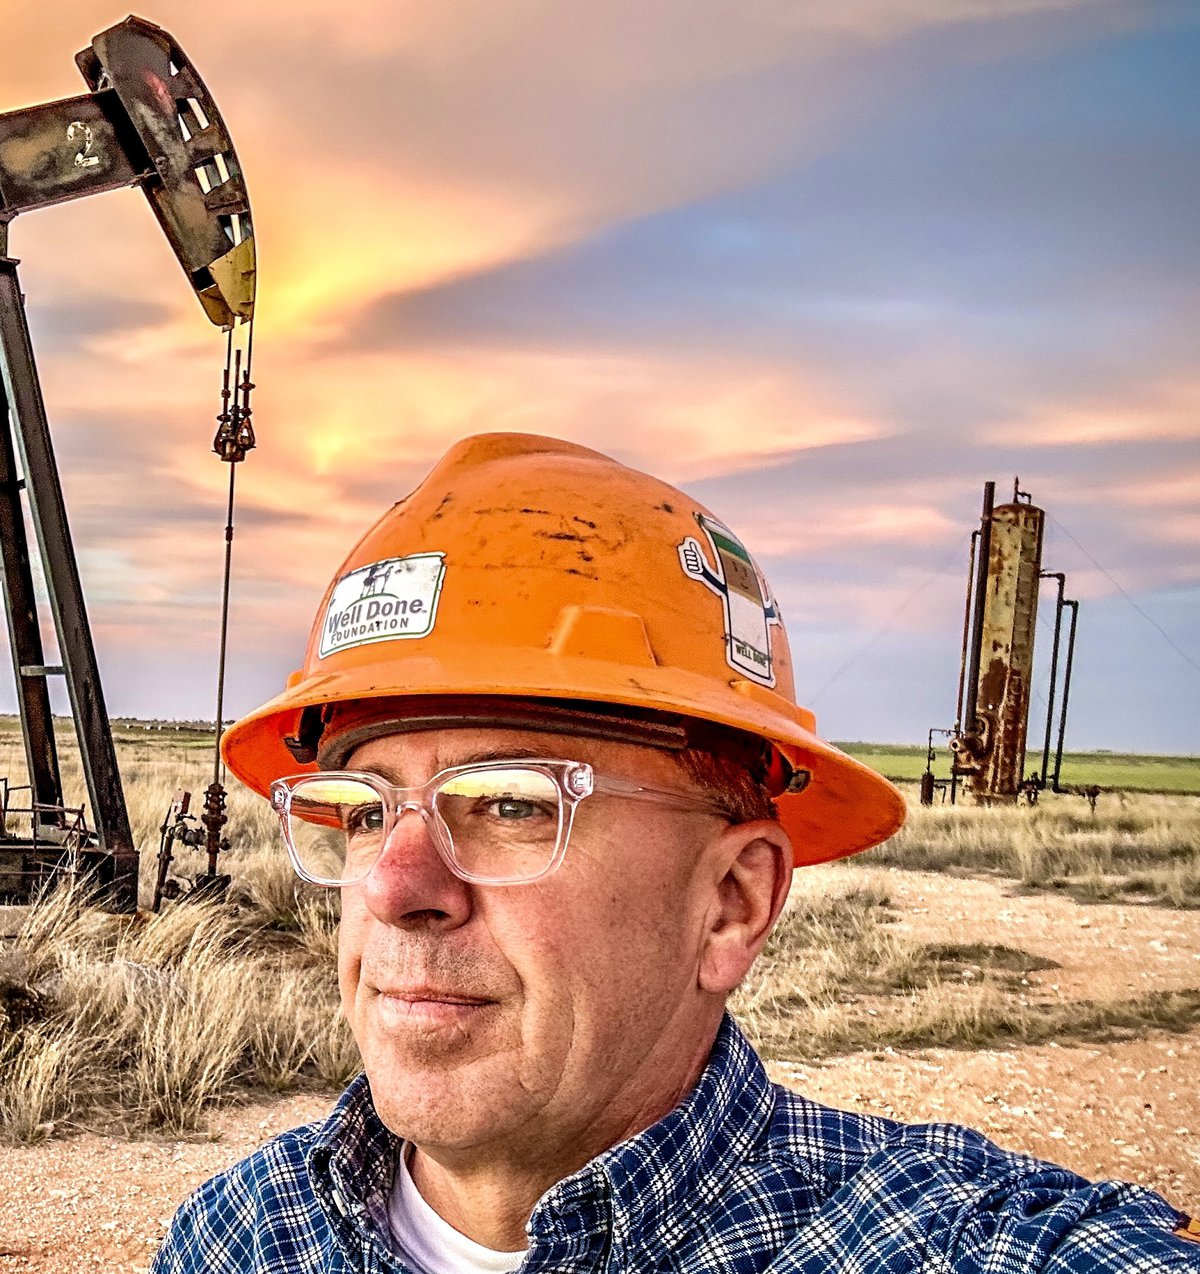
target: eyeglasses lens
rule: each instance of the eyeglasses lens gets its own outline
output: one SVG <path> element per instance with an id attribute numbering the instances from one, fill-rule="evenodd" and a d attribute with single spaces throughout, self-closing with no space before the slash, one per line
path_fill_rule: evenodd
<path id="1" fill-rule="evenodd" d="M 455 860 L 466 874 L 480 880 L 529 880 L 547 870 L 557 849 L 562 820 L 560 787 L 549 774 L 533 769 L 513 767 L 467 771 L 455 774 L 441 785 L 433 801 L 437 816 L 447 831 Z"/>
<path id="2" fill-rule="evenodd" d="M 521 766 L 483 767 L 453 771 L 437 786 L 426 808 L 433 812 L 428 831 L 440 839 L 456 869 L 470 879 L 500 883 L 513 883 L 538 877 L 554 862 L 563 825 L 562 798 L 555 777 L 539 769 Z M 327 884 L 353 883 L 365 877 L 379 856 L 391 823 L 383 794 L 363 779 L 337 774 L 308 776 L 292 785 L 287 834 L 298 863 L 306 877 Z"/>

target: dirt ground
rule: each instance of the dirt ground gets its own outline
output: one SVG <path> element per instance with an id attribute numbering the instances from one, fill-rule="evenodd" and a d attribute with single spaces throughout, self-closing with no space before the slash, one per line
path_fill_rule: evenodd
<path id="1" fill-rule="evenodd" d="M 1092 1176 L 1116 1176 L 1152 1185 L 1183 1210 L 1200 1212 L 1200 1029 L 1183 1035 L 1160 1031 L 1107 1044 L 1060 1044 L 975 1051 L 932 1050 L 847 1056 L 818 1064 L 773 1063 L 773 1077 L 822 1102 L 912 1120 L 947 1120 L 972 1124 L 1005 1146 L 1037 1154 Z M 295 1096 L 218 1112 L 206 1138 L 183 1141 L 117 1139 L 86 1133 L 27 1148 L 0 1149 L 0 1271 L 59 1274 L 89 1269 L 145 1271 L 175 1208 L 191 1188 L 282 1129 L 324 1115 L 330 1097 Z M 888 870 L 871 871 L 871 879 L 885 886 L 898 910 L 898 924 L 915 938 L 931 941 L 1001 943 L 1055 960 L 1062 966 L 1031 977 L 1031 995 L 1097 999 L 1121 998 L 1147 991 L 1200 986 L 1200 913 L 1129 905 L 1085 905 L 1055 894 L 1014 895 L 1009 883 Z M 826 868 L 831 886 L 845 887 L 845 873 L 866 874 L 861 867 Z"/>

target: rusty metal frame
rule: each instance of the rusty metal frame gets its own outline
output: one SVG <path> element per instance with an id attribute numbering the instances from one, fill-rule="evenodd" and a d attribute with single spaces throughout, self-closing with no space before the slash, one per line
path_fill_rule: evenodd
<path id="1" fill-rule="evenodd" d="M 3 592 L 11 657 L 18 694 L 27 772 L 37 801 L 48 807 L 62 802 L 60 773 L 47 678 L 48 672 L 40 629 L 22 497 L 26 482 L 19 474 L 7 396 L 0 376 L 0 588 Z M 0 251 L 3 255 L 3 227 L 0 223 Z"/>
<path id="2" fill-rule="evenodd" d="M 996 506 L 994 482 L 985 482 L 980 527 L 972 533 L 955 722 L 950 741 L 952 756 L 950 798 L 954 802 L 958 778 L 966 779 L 977 802 L 1014 802 L 1023 792 L 1032 804 L 1048 785 L 1059 792 L 1069 690 L 1078 620 L 1078 602 L 1064 597 L 1066 575 L 1041 569 L 1046 514 L 1015 481 L 1012 502 Z M 1040 580 L 1055 579 L 1057 592 L 1046 717 L 1040 771 L 1025 775 L 1034 665 L 1034 647 Z M 1057 700 L 1063 617 L 1069 607 L 1071 616 L 1061 703 Z M 932 735 L 940 731 L 931 729 L 922 801 L 932 798 Z M 1056 708 L 1059 712 L 1057 747 L 1053 775 L 1048 774 Z"/>
<path id="3" fill-rule="evenodd" d="M 31 784 L 11 785 L 5 777 L 0 777 L 0 900 L 27 901 L 51 881 L 58 881 L 64 874 L 79 880 L 87 877 L 95 883 L 111 882 L 111 876 L 103 871 L 109 859 L 94 848 L 82 806 L 46 805 L 37 800 Z M 23 835 L 14 831 L 10 824 L 15 815 L 32 833 Z M 27 805 L 13 800 L 17 793 L 29 793 Z"/>
<path id="4" fill-rule="evenodd" d="M 134 845 L 82 589 L 17 274 L 17 261 L 0 255 L 0 382 L 6 438 L 0 449 L 6 469 L 5 530 L 14 532 L 13 545 L 5 547 L 5 588 L 14 663 L 21 688 L 22 724 L 36 811 L 61 806 L 62 793 L 53 746 L 53 723 L 45 678 L 62 673 L 73 711 L 95 829 L 101 847 L 111 858 L 111 890 L 114 903 L 121 910 L 136 910 L 138 857 Z M 47 668 L 41 654 L 40 628 L 33 596 L 18 487 L 23 487 L 39 546 L 62 665 Z M 19 484 L 11 462 L 15 452 L 20 461 L 24 482 Z M 10 556 L 17 568 L 11 581 L 7 571 Z"/>

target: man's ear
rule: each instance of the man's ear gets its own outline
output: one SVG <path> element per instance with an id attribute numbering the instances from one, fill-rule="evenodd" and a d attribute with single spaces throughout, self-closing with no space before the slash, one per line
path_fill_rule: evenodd
<path id="1" fill-rule="evenodd" d="M 698 978 L 701 989 L 712 994 L 727 995 L 742 981 L 765 942 L 786 900 L 792 874 L 793 852 L 789 838 L 778 823 L 768 820 L 760 820 L 729 826 L 712 847 L 716 883 L 699 965 Z"/>

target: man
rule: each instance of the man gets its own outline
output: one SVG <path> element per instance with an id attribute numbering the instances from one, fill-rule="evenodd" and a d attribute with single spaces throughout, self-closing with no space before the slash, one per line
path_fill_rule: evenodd
<path id="1" fill-rule="evenodd" d="M 1125 1184 L 1091 1184 L 1054 1166 L 1006 1153 L 964 1127 L 906 1125 L 825 1109 L 773 1085 L 724 1008 L 782 910 L 793 865 L 831 860 L 878 843 L 901 824 L 902 800 L 886 782 L 815 736 L 813 716 L 795 704 L 788 644 L 768 585 L 735 533 L 681 492 L 576 445 L 519 435 L 487 435 L 462 442 L 357 544 L 324 597 L 302 667 L 283 694 L 231 729 L 223 745 L 230 770 L 273 801 L 296 872 L 342 892 L 339 988 L 366 1067 L 326 1122 L 287 1133 L 203 1187 L 183 1205 L 154 1267 L 158 1273 L 247 1271 L 690 1271 L 1200 1271 L 1200 1246 L 1187 1237 L 1188 1221 L 1155 1194 Z"/>

